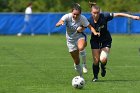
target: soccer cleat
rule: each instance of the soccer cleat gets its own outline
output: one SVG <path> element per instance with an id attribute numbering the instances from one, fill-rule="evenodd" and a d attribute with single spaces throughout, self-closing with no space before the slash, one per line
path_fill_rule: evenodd
<path id="1" fill-rule="evenodd" d="M 101 76 L 104 77 L 105 77 L 106 73 L 106 68 L 105 67 L 101 67 Z"/>
<path id="2" fill-rule="evenodd" d="M 88 72 L 86 67 L 83 67 L 83 73 L 87 73 Z"/>
<path id="3" fill-rule="evenodd" d="M 97 76 L 96 78 L 94 78 L 93 77 L 92 82 L 97 82 L 98 80 Z"/>
<path id="4" fill-rule="evenodd" d="M 86 66 L 83 66 L 83 73 L 87 73 L 88 71 Z"/>

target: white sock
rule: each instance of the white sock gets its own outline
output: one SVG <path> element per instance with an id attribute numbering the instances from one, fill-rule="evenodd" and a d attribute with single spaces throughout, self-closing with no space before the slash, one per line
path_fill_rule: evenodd
<path id="1" fill-rule="evenodd" d="M 76 70 L 81 77 L 82 75 L 82 70 L 80 64 L 76 65 L 75 66 Z"/>
<path id="2" fill-rule="evenodd" d="M 80 55 L 82 59 L 82 64 L 86 64 L 86 53 L 85 49 L 82 51 L 80 51 Z"/>

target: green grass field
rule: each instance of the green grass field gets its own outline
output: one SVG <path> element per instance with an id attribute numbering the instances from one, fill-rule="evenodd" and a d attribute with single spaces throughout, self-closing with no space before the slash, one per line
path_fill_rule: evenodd
<path id="1" fill-rule="evenodd" d="M 89 43 L 90 35 L 88 38 L 88 45 L 86 49 L 87 51 L 87 59 L 88 73 L 84 75 L 86 83 L 84 88 L 80 90 L 78 89 L 74 89 L 71 85 L 71 81 L 73 77 L 77 75 L 77 74 L 73 67 L 73 62 L 71 57 L 68 52 L 64 35 L 57 35 L 47 36 L 24 36 L 20 37 L 14 36 L 0 36 L 0 93 L 140 93 L 140 54 L 139 50 L 140 46 L 140 35 L 112 35 L 113 40 L 112 47 L 109 58 L 107 66 L 107 75 L 103 78 L 99 73 L 99 82 L 90 82 L 93 77 L 92 72 L 92 60 L 91 51 Z"/>

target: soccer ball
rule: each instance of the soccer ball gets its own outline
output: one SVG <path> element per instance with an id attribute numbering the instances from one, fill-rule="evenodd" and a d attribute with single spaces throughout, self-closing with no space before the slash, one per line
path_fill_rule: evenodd
<path id="1" fill-rule="evenodd" d="M 84 87 L 85 83 L 85 82 L 84 78 L 80 77 L 81 76 L 77 76 L 73 78 L 72 81 L 72 85 L 74 88 L 81 89 Z"/>

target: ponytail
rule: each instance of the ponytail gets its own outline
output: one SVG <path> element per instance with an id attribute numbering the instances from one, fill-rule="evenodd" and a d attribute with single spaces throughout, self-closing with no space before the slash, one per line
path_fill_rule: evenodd
<path id="1" fill-rule="evenodd" d="M 93 7 L 91 6 L 96 6 L 96 3 L 94 2 L 90 2 L 89 0 L 89 5 L 91 9 Z"/>
<path id="2" fill-rule="evenodd" d="M 91 9 L 94 8 L 100 11 L 100 7 L 98 6 L 97 5 L 95 2 L 90 2 L 89 0 L 89 5 Z"/>

